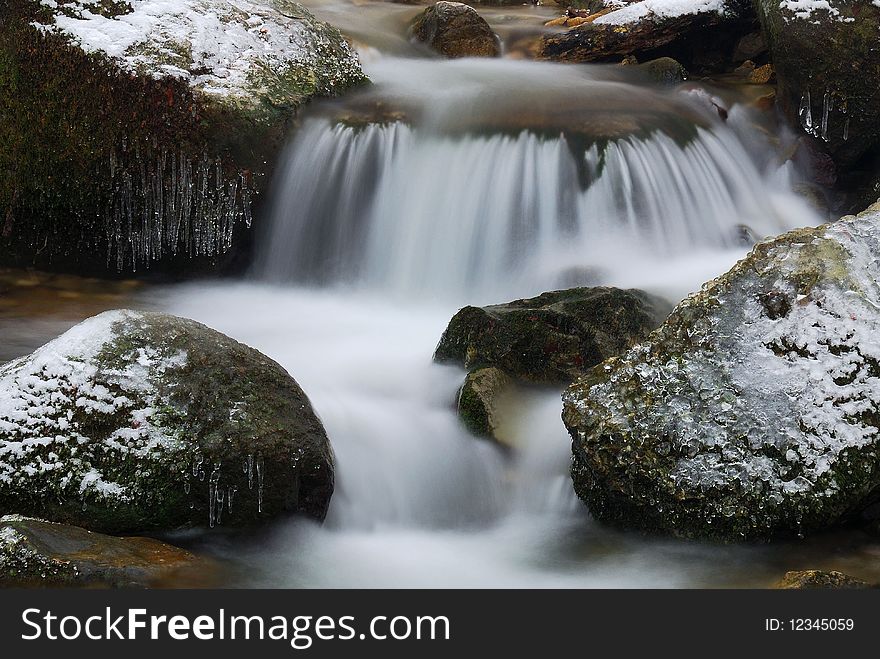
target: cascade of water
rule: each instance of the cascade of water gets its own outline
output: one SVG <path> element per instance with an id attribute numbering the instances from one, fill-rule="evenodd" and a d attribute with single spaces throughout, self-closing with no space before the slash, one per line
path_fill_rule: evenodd
<path id="1" fill-rule="evenodd" d="M 742 245 L 744 235 L 768 236 L 798 225 L 779 203 L 781 185 L 763 175 L 729 127 L 698 128 L 684 145 L 663 133 L 627 138 L 579 150 L 564 136 L 547 138 L 525 130 L 516 134 L 445 135 L 396 123 L 352 128 L 317 119 L 308 123 L 291 146 L 281 174 L 271 233 L 259 264 L 262 275 L 274 281 L 320 284 L 341 281 L 386 291 L 397 290 L 408 294 L 485 299 L 521 296 L 572 283 L 614 280 L 622 262 L 646 258 L 672 260 L 698 250 L 721 250 Z"/>

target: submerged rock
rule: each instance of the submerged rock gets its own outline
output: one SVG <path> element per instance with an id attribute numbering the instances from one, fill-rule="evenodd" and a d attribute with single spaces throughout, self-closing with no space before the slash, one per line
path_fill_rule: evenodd
<path id="1" fill-rule="evenodd" d="M 469 373 L 459 393 L 458 400 L 458 410 L 459 416 L 466 428 L 475 435 L 492 438 L 502 443 L 498 433 L 501 423 L 499 404 L 499 400 L 513 384 L 513 380 L 499 368 L 490 367 L 477 369 Z"/>
<path id="2" fill-rule="evenodd" d="M 620 353 L 648 336 L 663 320 L 672 307 L 663 300 L 640 291 L 597 287 L 547 292 L 537 297 L 484 307 L 465 307 L 452 318 L 435 352 L 435 361 L 460 364 L 469 369 L 493 366 L 516 378 L 532 383 L 551 384 L 570 382 L 580 376 L 585 370 L 609 357 Z"/>
<path id="3" fill-rule="evenodd" d="M 592 3 L 589 8 L 597 12 L 580 20 L 574 19 L 565 23 L 574 27 L 562 32 L 552 32 L 545 35 L 538 49 L 538 56 L 545 59 L 573 62 L 618 62 L 629 56 L 648 59 L 660 57 L 671 57 L 683 63 L 687 68 L 702 71 L 722 71 L 729 67 L 740 39 L 755 29 L 754 13 L 748 2 L 741 0 L 717 0 L 692 4 L 663 0 L 643 0 L 603 9 Z"/>
<path id="4" fill-rule="evenodd" d="M 736 539 L 802 534 L 831 527 L 855 515 L 875 498 L 880 484 L 878 437 L 880 422 L 880 248 L 880 207 L 830 225 L 794 231 L 756 246 L 747 258 L 680 304 L 661 327 L 646 342 L 596 368 L 565 392 L 563 417 L 573 439 L 573 477 L 575 489 L 598 519 L 621 526 L 688 537 Z"/>
<path id="5" fill-rule="evenodd" d="M 196 322 L 164 314 L 114 310 L 89 319 L 33 353 L 0 367 L 0 513 L 20 513 L 110 533 L 212 526 L 240 527 L 257 525 L 285 513 L 302 513 L 322 520 L 333 490 L 333 458 L 327 437 L 305 394 L 283 368 L 262 354 Z"/>
<path id="6" fill-rule="evenodd" d="M 440 1 L 429 7 L 414 20 L 410 28 L 410 36 L 416 41 L 424 43 L 437 52 L 448 58 L 475 57 L 496 57 L 500 55 L 500 42 L 488 24 L 473 7 L 457 2 Z"/>
<path id="7" fill-rule="evenodd" d="M 803 570 L 805 571 L 791 571 L 786 573 L 781 581 L 775 586 L 779 589 L 863 589 L 872 587 L 868 583 L 837 571 Z"/>
<path id="8" fill-rule="evenodd" d="M 221 267 L 240 255 L 231 250 L 234 243 L 247 245 L 254 197 L 266 188 L 270 164 L 286 138 L 299 107 L 314 96 L 332 96 L 365 80 L 356 56 L 336 29 L 318 20 L 291 0 L 192 0 L 66 1 L 6 0 L 0 32 L 0 264 L 101 275 L 155 268 L 170 270 Z"/>
<path id="9" fill-rule="evenodd" d="M 120 538 L 91 532 L 82 528 L 14 515 L 0 517 L 0 586 L 64 586 L 151 587 L 168 583 L 173 577 L 175 585 L 199 583 L 205 585 L 208 574 L 216 567 L 189 552 L 151 538 L 140 537 Z"/>

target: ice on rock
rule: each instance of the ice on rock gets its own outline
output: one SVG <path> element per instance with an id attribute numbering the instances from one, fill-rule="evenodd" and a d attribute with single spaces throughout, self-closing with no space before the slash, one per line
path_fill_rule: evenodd
<path id="1" fill-rule="evenodd" d="M 574 439 L 576 488 L 598 516 L 622 523 L 689 536 L 758 537 L 823 528 L 849 513 L 880 484 L 880 460 L 877 455 L 880 420 L 880 206 L 818 229 L 802 229 L 758 245 L 749 257 L 679 305 L 666 323 L 641 346 L 599 368 L 567 391 L 565 418 Z M 728 515 L 732 508 L 723 503 L 732 496 L 749 515 Z M 663 514 L 646 501 L 663 501 Z M 631 447 L 626 453 L 615 448 L 623 443 Z"/>

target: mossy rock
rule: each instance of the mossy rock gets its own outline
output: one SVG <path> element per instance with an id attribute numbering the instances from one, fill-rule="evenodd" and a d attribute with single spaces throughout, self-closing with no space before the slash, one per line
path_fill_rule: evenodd
<path id="1" fill-rule="evenodd" d="M 477 369 L 468 374 L 458 394 L 458 414 L 464 426 L 474 435 L 493 439 L 503 444 L 498 432 L 502 424 L 499 407 L 500 399 L 514 384 L 513 380 L 501 369 L 490 367 Z"/>
<path id="2" fill-rule="evenodd" d="M 462 3 L 441 1 L 427 8 L 413 20 L 409 32 L 412 40 L 425 44 L 433 50 L 447 58 L 478 57 L 498 57 L 500 53 L 500 42 L 487 23 L 473 7 Z"/>
<path id="3" fill-rule="evenodd" d="M 623 527 L 692 538 L 759 539 L 808 534 L 844 523 L 876 499 L 880 482 L 878 453 L 880 350 L 880 207 L 830 225 L 798 230 L 757 245 L 745 259 L 678 305 L 664 324 L 641 345 L 598 366 L 564 393 L 564 421 L 573 439 L 573 477 L 575 488 L 597 519 Z"/>
<path id="4" fill-rule="evenodd" d="M 170 584 L 173 578 L 175 584 L 208 585 L 217 575 L 218 566 L 187 551 L 147 537 L 120 538 L 88 531 L 83 528 L 14 515 L 0 517 L 0 585 L 7 587 L 57 586 L 146 588 Z"/>
<path id="5" fill-rule="evenodd" d="M 632 68 L 649 80 L 657 84 L 673 86 L 684 82 L 688 76 L 687 70 L 679 62 L 672 58 L 668 57 L 662 57 L 650 61 L 635 65 Z"/>
<path id="6" fill-rule="evenodd" d="M 273 162 L 300 108 L 311 98 L 336 94 L 366 81 L 355 55 L 336 29 L 315 19 L 298 4 L 284 0 L 247 0 L 234 4 L 212 0 L 188 0 L 179 7 L 148 0 L 83 5 L 79 0 L 65 0 L 52 9 L 36 0 L 6 0 L 0 25 L 0 264 L 100 275 L 137 272 L 150 268 L 172 272 L 221 269 L 246 256 L 255 201 L 265 189 Z M 113 24 L 123 20 L 145 28 L 135 37 Z"/>
<path id="7" fill-rule="evenodd" d="M 778 101 L 794 125 L 820 140 L 841 170 L 859 167 L 862 160 L 876 158 L 880 144 L 880 29 L 880 6 L 870 0 L 831 0 L 813 8 L 797 8 L 775 0 L 754 0 L 770 48 L 778 82 Z"/>
<path id="8" fill-rule="evenodd" d="M 672 307 L 666 301 L 641 291 L 596 287 L 547 292 L 533 298 L 484 307 L 465 307 L 452 318 L 435 352 L 435 360 L 442 363 L 457 363 L 468 369 L 493 366 L 520 380 L 538 384 L 570 383 L 592 366 L 623 351 L 642 340 L 661 323 Z"/>
<path id="9" fill-rule="evenodd" d="M 0 514 L 33 515 L 106 533 L 162 531 L 194 527 L 247 527 L 261 524 L 285 514 L 300 513 L 323 520 L 333 491 L 334 467 L 329 441 L 305 394 L 283 368 L 260 353 L 194 321 L 157 313 L 110 311 L 87 320 L 37 351 L 0 367 Z"/>
<path id="10" fill-rule="evenodd" d="M 868 583 L 837 571 L 801 570 L 803 571 L 791 571 L 786 573 L 783 578 L 775 587 L 779 589 L 793 589 L 797 590 L 810 589 L 864 589 L 872 587 Z"/>

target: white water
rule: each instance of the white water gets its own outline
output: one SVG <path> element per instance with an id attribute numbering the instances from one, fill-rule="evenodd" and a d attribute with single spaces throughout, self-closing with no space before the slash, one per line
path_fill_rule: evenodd
<path id="1" fill-rule="evenodd" d="M 740 223 L 763 236 L 816 221 L 789 189 L 791 171 L 764 167 L 771 154 L 746 148 L 734 129 L 706 111 L 701 95 L 655 91 L 597 80 L 568 68 L 498 62 L 411 63 L 396 61 L 371 71 L 383 94 L 419 99 L 427 111 L 414 128 L 391 126 L 354 130 L 331 127 L 323 117 L 310 120 L 292 143 L 278 181 L 274 226 L 265 241 L 257 281 L 171 289 L 163 304 L 174 313 L 198 319 L 269 354 L 289 370 L 305 389 L 325 424 L 338 459 L 337 489 L 324 527 L 301 521 L 282 524 L 268 541 L 247 554 L 245 583 L 270 586 L 356 586 L 639 587 L 762 583 L 771 577 L 758 571 L 742 576 L 756 552 L 642 539 L 598 527 L 575 498 L 568 478 L 569 440 L 561 421 L 558 391 L 524 393 L 512 439 L 520 450 L 512 457 L 469 435 L 457 423 L 452 402 L 465 373 L 430 362 L 434 347 L 451 315 L 464 303 L 505 301 L 557 286 L 568 277 L 650 289 L 678 298 L 728 267 L 746 250 L 734 240 Z M 654 101 L 658 108 L 707 118 L 695 139 L 683 149 L 660 130 L 647 140 L 625 139 L 610 146 L 600 175 L 597 150 L 573 151 L 562 137 L 536 137 L 532 132 L 448 132 L 452 115 L 485 104 L 487 95 L 499 94 L 485 118 L 512 112 L 503 99 L 534 98 L 535 89 L 546 106 L 574 97 L 601 97 L 610 83 L 615 93 L 599 104 Z M 579 183 L 579 156 L 592 185 Z M 746 121 L 745 112 L 733 109 L 730 121 Z"/>

